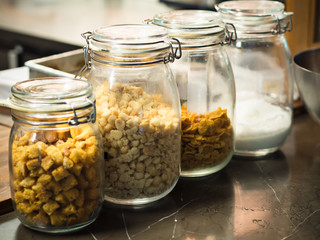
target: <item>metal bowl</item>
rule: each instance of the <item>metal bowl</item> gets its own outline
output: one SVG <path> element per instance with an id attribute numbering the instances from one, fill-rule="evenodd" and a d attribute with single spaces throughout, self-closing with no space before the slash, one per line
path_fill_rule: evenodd
<path id="1" fill-rule="evenodd" d="M 295 77 L 296 83 L 305 106 L 307 110 L 313 119 L 320 124 L 320 48 L 316 48 L 314 49 L 310 49 L 303 51 L 299 53 L 294 56 L 294 67 Z"/>

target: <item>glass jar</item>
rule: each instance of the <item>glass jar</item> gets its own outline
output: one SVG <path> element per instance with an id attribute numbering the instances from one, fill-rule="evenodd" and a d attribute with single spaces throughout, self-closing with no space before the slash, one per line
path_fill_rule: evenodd
<path id="1" fill-rule="evenodd" d="M 235 137 L 235 155 L 244 156 L 260 157 L 276 151 L 282 146 L 290 132 L 292 121 L 293 87 L 292 68 L 292 60 L 284 33 L 291 30 L 292 25 L 291 20 L 291 13 L 284 13 L 284 4 L 274 1 L 229 1 L 221 3 L 216 7 L 225 22 L 233 23 L 237 30 L 237 40 L 226 47 L 234 72 L 236 84 L 236 114 Z M 291 22 L 287 21 L 288 17 Z"/>
<path id="2" fill-rule="evenodd" d="M 63 233 L 78 230 L 90 224 L 98 217 L 103 201 L 103 154 L 101 150 L 101 139 L 99 129 L 95 122 L 95 102 L 91 84 L 87 81 L 62 78 L 43 78 L 19 82 L 12 87 L 12 93 L 8 105 L 12 110 L 12 116 L 14 123 L 10 134 L 9 155 L 10 182 L 13 207 L 20 221 L 27 227 L 38 231 L 56 233 Z"/>
<path id="3" fill-rule="evenodd" d="M 180 107 L 177 89 L 170 69 L 167 63 L 174 60 L 176 53 L 167 39 L 167 32 L 164 28 L 139 24 L 131 24 L 102 27 L 82 35 L 88 40 L 85 49 L 85 56 L 90 56 L 90 61 L 86 60 L 90 69 L 88 80 L 93 83 L 97 100 L 97 118 L 103 138 L 103 146 L 105 154 L 105 200 L 116 204 L 129 205 L 138 205 L 153 202 L 167 195 L 174 187 L 180 175 Z"/>
<path id="4" fill-rule="evenodd" d="M 181 104 L 182 141 L 181 170 L 181 176 L 186 177 L 196 177 L 205 176 L 217 172 L 226 166 L 232 158 L 234 145 L 233 127 L 235 96 L 235 87 L 232 69 L 223 45 L 229 44 L 233 37 L 228 32 L 229 27 L 225 26 L 218 14 L 212 11 L 198 10 L 178 10 L 155 15 L 152 20 L 146 20 L 147 23 L 167 27 L 173 44 L 177 38 L 181 44 L 182 58 L 172 64 L 172 68 L 179 91 Z"/>

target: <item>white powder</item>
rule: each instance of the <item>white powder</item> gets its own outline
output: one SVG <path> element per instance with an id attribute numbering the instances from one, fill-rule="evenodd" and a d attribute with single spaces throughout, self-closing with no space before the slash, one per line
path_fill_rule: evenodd
<path id="1" fill-rule="evenodd" d="M 278 59 L 261 51 L 244 51 L 241 49 L 227 48 L 230 57 L 236 82 L 237 95 L 235 117 L 235 155 L 265 155 L 264 153 L 272 152 L 281 146 L 285 141 L 291 128 L 292 118 L 292 111 L 289 107 L 283 108 L 277 105 L 268 102 L 262 97 L 268 95 L 274 95 L 281 98 L 284 93 L 284 89 L 286 86 L 285 78 L 287 74 L 285 69 L 280 65 Z"/>
<path id="2" fill-rule="evenodd" d="M 284 142 L 289 133 L 292 121 L 291 110 L 284 109 L 279 106 L 271 104 L 260 98 L 242 98 L 237 101 L 236 112 L 236 125 L 235 129 L 236 133 L 236 144 L 235 142 L 236 151 L 255 151 L 280 147 Z"/>

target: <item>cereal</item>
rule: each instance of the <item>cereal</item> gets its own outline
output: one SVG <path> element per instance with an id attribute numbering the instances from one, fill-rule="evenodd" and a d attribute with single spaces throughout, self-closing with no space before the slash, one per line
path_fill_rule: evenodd
<path id="1" fill-rule="evenodd" d="M 204 114 L 198 114 L 187 110 L 187 108 L 183 105 L 181 109 L 182 141 L 181 165 L 182 171 L 188 171 L 199 170 L 213 167 L 224 161 L 233 150 L 233 130 L 229 119 L 227 115 L 227 111 L 219 108 L 214 111 Z"/>
<path id="2" fill-rule="evenodd" d="M 26 132 L 23 137 L 15 137 L 12 146 L 13 190 L 13 199 L 17 209 L 31 223 L 43 226 L 67 226 L 89 220 L 89 218 L 97 209 L 101 200 L 100 192 L 101 187 L 99 170 L 100 166 L 99 159 L 101 155 L 100 147 L 98 141 L 94 135 L 92 127 L 87 124 L 73 128 L 69 131 L 59 131 Z"/>
<path id="3" fill-rule="evenodd" d="M 105 162 L 105 196 L 114 199 L 125 199 L 146 198 L 156 196 L 162 194 L 173 186 L 179 177 L 180 165 L 180 114 L 164 103 L 161 95 L 150 95 L 144 92 L 142 88 L 118 83 L 114 83 L 111 89 L 107 81 L 104 85 L 97 87 L 96 92 L 97 120 L 99 124 L 101 133 L 104 137 L 104 150 L 107 154 L 107 158 Z M 163 175 L 167 176 L 162 178 Z"/>

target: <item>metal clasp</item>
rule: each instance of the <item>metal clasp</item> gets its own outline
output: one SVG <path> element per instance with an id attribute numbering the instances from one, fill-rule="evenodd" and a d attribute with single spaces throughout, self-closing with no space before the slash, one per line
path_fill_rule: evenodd
<path id="1" fill-rule="evenodd" d="M 80 70 L 76 73 L 75 78 L 81 78 L 84 72 L 85 73 L 91 67 L 91 63 L 89 59 L 90 54 L 89 41 L 90 40 L 92 36 L 92 32 L 88 31 L 89 32 L 82 33 L 81 35 L 86 41 L 86 46 L 83 47 L 84 55 L 84 59 L 85 63 Z"/>
<path id="2" fill-rule="evenodd" d="M 232 41 L 236 41 L 237 39 L 237 34 L 235 26 L 231 23 L 226 23 L 225 25 L 225 29 L 226 35 L 225 39 L 222 43 L 221 41 L 221 45 L 230 45 Z M 230 27 L 234 30 L 230 33 L 230 32 L 228 28 L 228 26 L 232 26 Z"/>
<path id="3" fill-rule="evenodd" d="M 166 63 L 171 62 L 171 63 L 175 61 L 175 59 L 180 59 L 182 56 L 181 44 L 179 40 L 176 38 L 171 38 L 174 40 L 178 43 L 178 47 L 175 49 L 174 50 L 173 46 L 171 42 L 168 42 L 168 43 L 170 47 L 170 52 L 168 58 L 164 57 L 163 62 Z M 178 51 L 178 55 L 177 53 Z"/>
<path id="4" fill-rule="evenodd" d="M 85 123 L 90 123 L 88 122 L 95 123 L 96 119 L 96 105 L 94 100 L 94 102 L 87 98 L 86 101 L 90 103 L 92 105 L 93 109 L 93 113 L 80 118 L 86 118 L 83 120 L 79 120 L 79 118 L 76 113 L 76 110 L 72 104 L 72 108 L 74 116 L 72 119 L 69 119 L 68 124 L 71 125 L 77 125 Z"/>
<path id="5" fill-rule="evenodd" d="M 273 29 L 271 30 L 272 34 L 281 34 L 287 32 L 291 32 L 293 28 L 292 15 L 294 14 L 290 12 L 287 13 L 285 13 L 286 17 L 286 19 L 289 18 L 289 21 L 287 21 L 286 26 L 283 28 L 281 28 L 281 24 L 279 18 L 276 16 L 275 16 L 277 23 L 276 29 Z"/>

